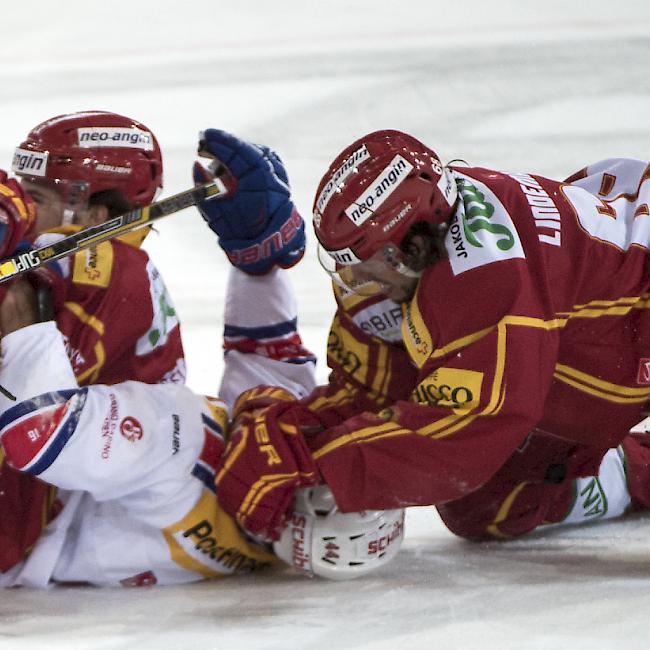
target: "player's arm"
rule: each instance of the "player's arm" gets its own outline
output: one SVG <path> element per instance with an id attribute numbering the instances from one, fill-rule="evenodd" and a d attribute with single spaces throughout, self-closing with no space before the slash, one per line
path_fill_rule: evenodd
<path id="1" fill-rule="evenodd" d="M 332 489 L 344 510 L 365 505 L 396 503 L 431 505 L 455 499 L 483 485 L 512 453 L 542 417 L 544 405 L 552 381 L 562 323 L 539 296 L 545 289 L 531 278 L 527 264 L 519 259 L 481 267 L 455 276 L 449 264 L 439 263 L 420 284 L 414 300 L 407 305 L 403 327 L 404 343 L 419 374 L 408 399 L 402 399 L 383 411 L 356 415 L 338 427 L 310 438 L 309 444 L 324 480 L 333 482 Z M 366 471 L 361 479 L 343 478 L 357 474 L 362 468 Z M 488 292 L 484 287 L 498 286 L 500 291 Z"/>
<path id="2" fill-rule="evenodd" d="M 225 509 L 237 514 L 242 524 L 259 530 L 275 530 L 282 522 L 293 489 L 304 481 L 328 483 L 342 512 L 400 507 L 407 505 L 433 505 L 458 498 L 483 485 L 516 449 L 541 417 L 544 401 L 550 385 L 557 334 L 546 327 L 505 320 L 488 331 L 436 358 L 436 351 L 431 351 L 431 361 L 423 366 L 422 378 L 413 395 L 414 401 L 400 401 L 379 413 L 361 413 L 332 428 L 301 404 L 292 409 L 267 411 L 247 438 L 238 435 L 238 455 L 225 454 L 219 497 Z M 260 455 L 254 441 L 268 435 L 278 454 L 277 466 L 289 477 L 284 484 L 259 477 L 271 475 L 261 463 L 247 462 L 250 450 L 254 459 Z M 535 372 L 521 373 L 521 366 L 535 368 Z M 235 480 L 231 489 L 228 471 Z"/>
<path id="3" fill-rule="evenodd" d="M 229 278 L 225 315 L 225 371 L 219 394 L 231 406 L 242 391 L 259 384 L 284 388 L 297 397 L 329 427 L 339 424 L 356 414 L 369 410 L 380 410 L 399 398 L 408 396 L 407 387 L 413 384 L 417 375 L 402 346 L 391 344 L 366 334 L 340 308 L 331 328 L 328 345 L 328 364 L 332 370 L 327 384 L 316 387 L 313 374 L 314 356 L 303 347 L 297 328 L 297 306 L 287 275 L 280 269 L 275 269 L 263 276 L 252 276 L 233 269 Z M 266 406 L 273 404 L 272 390 L 268 390 Z"/>
<path id="4" fill-rule="evenodd" d="M 332 371 L 327 384 L 319 387 L 303 402 L 328 421 L 328 426 L 333 426 L 357 414 L 367 411 L 378 411 L 401 399 L 407 399 L 417 379 L 417 370 L 413 365 L 403 345 L 400 330 L 402 315 L 400 307 L 395 303 L 380 296 L 370 297 L 341 296 L 341 291 L 335 291 L 337 299 L 337 310 L 329 331 L 327 347 L 327 362 Z"/>
<path id="5" fill-rule="evenodd" d="M 278 387 L 299 398 L 309 393 L 315 385 L 314 369 L 316 358 L 303 344 L 298 330 L 298 312 L 294 292 L 287 272 L 280 268 L 274 268 L 264 275 L 251 275 L 232 267 L 229 274 L 225 298 L 224 329 L 224 356 L 225 366 L 218 395 L 231 407 L 242 392 L 260 385 Z M 267 391 L 268 403 L 272 403 L 272 391 Z"/>
<path id="6" fill-rule="evenodd" d="M 260 385 L 279 387 L 296 397 L 305 396 L 314 386 L 314 355 L 304 347 L 298 329 L 298 311 L 293 288 L 285 269 L 298 263 L 304 252 L 304 224 L 292 201 L 286 170 L 278 155 L 267 147 L 246 142 L 227 132 L 215 129 L 208 129 L 200 134 L 198 153 L 200 157 L 210 162 L 205 166 L 196 161 L 193 168 L 194 181 L 201 184 L 218 174 L 227 187 L 227 196 L 198 204 L 199 212 L 212 230 L 217 233 L 219 242 L 233 266 L 229 274 L 225 299 L 224 322 L 224 345 L 225 369 L 219 391 L 220 397 L 231 407 L 242 392 Z M 272 390 L 266 390 L 266 405 L 273 403 Z"/>
<path id="7" fill-rule="evenodd" d="M 54 322 L 37 323 L 31 287 L 15 283 L 0 307 L 0 323 L 6 333 L 2 342 L 3 358 L 0 380 L 16 397 L 16 401 L 3 399 L 0 421 L 0 440 L 8 464 L 16 470 L 36 476 L 45 482 L 66 489 L 88 491 L 97 500 L 117 499 L 134 493 L 141 496 L 124 502 L 134 515 L 153 524 L 166 525 L 183 515 L 182 509 L 195 500 L 201 485 L 190 479 L 188 468 L 199 456 L 204 443 L 203 404 L 201 397 L 179 385 L 149 385 L 138 382 L 127 382 L 114 386 L 96 385 L 79 389 L 61 336 Z M 220 453 L 223 446 L 217 430 L 211 449 Z M 164 493 L 166 508 L 155 507 Z M 222 408 L 221 428 L 225 428 L 225 412 Z"/>
<path id="8" fill-rule="evenodd" d="M 183 383 L 185 372 L 178 319 L 161 276 L 145 252 L 125 242 L 117 241 L 98 244 L 90 259 L 85 251 L 71 258 L 68 281 L 69 289 L 67 300 L 57 314 L 57 324 L 69 340 L 71 359 L 80 384 L 115 383 L 128 378 L 150 383 L 169 382 Z"/>
<path id="9" fill-rule="evenodd" d="M 140 304 L 147 306 L 143 326 L 140 331 L 134 331 L 133 338 L 129 340 L 134 342 L 131 354 L 132 370 L 128 377 L 148 383 L 184 383 L 186 370 L 178 315 L 169 292 L 160 273 L 151 260 L 147 259 L 146 265 L 141 265 L 138 270 L 142 273 L 146 287 L 137 298 Z"/>
<path id="10" fill-rule="evenodd" d="M 406 317 L 405 342 L 414 361 L 420 368 L 420 376 L 409 400 L 400 400 L 384 411 L 357 415 L 338 427 L 321 433 L 308 441 L 319 472 L 332 489 L 342 510 L 364 507 L 388 507 L 392 504 L 438 504 L 458 498 L 484 484 L 522 442 L 542 417 L 544 404 L 552 381 L 561 323 L 550 317 L 509 315 L 510 305 L 497 302 L 509 300 L 507 290 L 484 306 L 473 300 L 455 306 L 458 315 L 441 313 L 436 322 L 436 304 L 455 304 L 451 296 L 437 296 L 432 286 L 411 304 Z M 516 273 L 500 276 L 504 283 L 521 281 Z M 475 327 L 467 328 L 473 309 L 481 314 L 474 317 Z M 452 293 L 454 284 L 438 283 Z"/>

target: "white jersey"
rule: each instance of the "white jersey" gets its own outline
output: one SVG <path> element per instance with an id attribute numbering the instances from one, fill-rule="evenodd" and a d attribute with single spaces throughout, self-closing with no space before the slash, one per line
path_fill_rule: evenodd
<path id="1" fill-rule="evenodd" d="M 77 387 L 61 334 L 53 322 L 33 325 L 4 337 L 0 383 L 16 393 L 19 402 L 3 403 L 0 432 L 7 460 L 16 467 L 60 488 L 61 512 L 47 527 L 27 560 L 0 576 L 1 586 L 25 585 L 42 587 L 52 582 L 86 582 L 97 585 L 178 584 L 240 572 L 249 572 L 277 562 L 270 549 L 245 538 L 231 518 L 219 508 L 214 491 L 215 468 L 224 446 L 228 405 L 219 399 L 197 395 L 184 386 L 126 382 L 112 386 Z M 254 295 L 258 306 L 256 317 L 238 310 L 236 300 L 227 303 L 226 317 L 239 331 L 253 333 L 263 324 L 267 341 L 270 327 L 278 325 L 285 336 L 288 322 L 295 322 L 295 303 L 284 272 L 280 271 L 255 279 L 233 269 L 228 295 Z M 314 387 L 313 357 L 289 363 L 257 354 L 232 350 L 227 353 L 223 387 L 229 402 L 245 389 L 262 383 L 280 385 L 301 398 Z"/>

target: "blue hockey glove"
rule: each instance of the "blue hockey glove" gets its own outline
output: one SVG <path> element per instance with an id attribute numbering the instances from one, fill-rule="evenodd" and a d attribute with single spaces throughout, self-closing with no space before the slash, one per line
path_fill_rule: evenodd
<path id="1" fill-rule="evenodd" d="M 255 275 L 265 274 L 275 266 L 288 268 L 298 263 L 304 254 L 305 244 L 304 224 L 291 199 L 287 175 L 282 162 L 275 152 L 266 147 L 245 142 L 222 130 L 208 129 L 200 134 L 198 155 L 212 159 L 207 169 L 198 162 L 194 163 L 193 176 L 196 184 L 206 183 L 218 175 L 227 187 L 227 195 L 223 198 L 204 201 L 198 204 L 199 211 L 212 230 L 218 235 L 220 244 L 233 265 L 248 273 Z"/>

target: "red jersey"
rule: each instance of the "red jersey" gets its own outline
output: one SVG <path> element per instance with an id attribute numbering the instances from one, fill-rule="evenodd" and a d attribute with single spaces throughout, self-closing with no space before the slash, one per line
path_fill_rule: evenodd
<path id="1" fill-rule="evenodd" d="M 183 383 L 185 378 L 185 365 L 178 320 L 162 279 L 144 251 L 126 241 L 140 243 L 142 236 L 137 232 L 138 241 L 132 234 L 123 241 L 114 240 L 80 252 L 70 259 L 66 303 L 56 316 L 57 324 L 64 336 L 69 357 L 80 386 L 95 383 L 112 384 L 131 379 L 151 383 L 168 382 Z M 54 489 L 26 474 L 20 474 L 2 464 L 0 456 L 0 571 L 5 571 L 22 559 L 38 537 L 44 525 L 57 514 Z"/>
<path id="2" fill-rule="evenodd" d="M 365 410 L 378 410 L 400 399 L 408 399 L 417 378 L 417 370 L 411 362 L 402 341 L 401 329 L 402 321 L 402 309 L 398 304 L 383 296 L 363 297 L 346 291 L 334 284 L 334 292 L 337 303 L 337 312 L 330 329 L 327 347 L 328 365 L 332 370 L 328 385 L 319 387 L 307 398 L 302 401 L 331 427 Z"/>
<path id="3" fill-rule="evenodd" d="M 57 316 L 57 325 L 65 337 L 69 356 L 76 376 L 80 384 L 112 384 L 127 380 L 135 380 L 147 383 L 173 382 L 182 383 L 185 378 L 185 365 L 180 335 L 179 321 L 161 276 L 144 251 L 117 239 L 79 253 L 72 259 L 71 280 L 64 307 Z"/>
<path id="4" fill-rule="evenodd" d="M 617 445 L 636 422 L 650 396 L 650 210 L 650 171 L 646 161 L 610 160 L 595 164 L 563 183 L 529 174 L 508 174 L 480 168 L 454 169 L 460 199 L 445 241 L 448 258 L 425 270 L 414 298 L 405 308 L 402 333 L 406 349 L 418 372 L 407 399 L 401 399 L 382 411 L 357 415 L 309 441 L 320 470 L 343 511 L 444 503 L 465 496 L 487 482 L 534 429 L 594 448 L 594 462 L 585 462 L 583 474 L 597 473 L 600 452 Z"/>

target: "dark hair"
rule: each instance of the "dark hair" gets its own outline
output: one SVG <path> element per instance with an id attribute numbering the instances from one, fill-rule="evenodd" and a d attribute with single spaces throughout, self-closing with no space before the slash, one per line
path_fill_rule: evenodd
<path id="1" fill-rule="evenodd" d="M 88 201 L 88 207 L 99 206 L 105 206 L 108 210 L 109 214 L 109 218 L 114 218 L 129 211 L 133 208 L 128 202 L 124 195 L 121 191 L 114 189 L 99 191 L 91 195 Z"/>
<path id="2" fill-rule="evenodd" d="M 447 256 L 443 241 L 448 230 L 448 223 L 439 224 L 435 224 L 425 221 L 418 221 L 411 226 L 400 244 L 400 249 L 405 257 L 405 264 L 410 268 L 416 271 L 421 271 Z M 413 245 L 413 238 L 419 235 L 423 241 L 425 246 L 425 250 L 420 249 L 416 250 Z"/>

